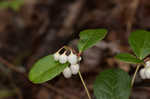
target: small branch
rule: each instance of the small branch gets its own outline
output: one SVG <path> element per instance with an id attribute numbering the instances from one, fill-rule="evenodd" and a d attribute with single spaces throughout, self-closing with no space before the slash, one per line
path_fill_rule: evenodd
<path id="1" fill-rule="evenodd" d="M 88 99 L 92 99 L 90 94 L 86 85 L 80 72 L 80 70 L 78 73 L 82 83 L 84 87 L 88 97 Z"/>
<path id="2" fill-rule="evenodd" d="M 23 74 L 25 73 L 21 71 L 12 64 L 10 63 L 6 60 L 1 57 L 0 58 L 0 63 L 4 64 L 6 66 L 10 69 L 21 74 Z"/>
<path id="3" fill-rule="evenodd" d="M 139 63 L 136 68 L 136 70 L 133 76 L 131 84 L 131 87 L 133 87 L 136 75 L 139 69 L 140 65 Z"/>

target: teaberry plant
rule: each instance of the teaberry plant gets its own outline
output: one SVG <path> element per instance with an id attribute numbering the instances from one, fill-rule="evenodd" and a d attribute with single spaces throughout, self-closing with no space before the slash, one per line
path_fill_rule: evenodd
<path id="1" fill-rule="evenodd" d="M 116 56 L 116 58 L 121 60 L 122 61 L 134 64 L 136 64 L 136 69 L 132 79 L 131 86 L 133 86 L 136 75 L 138 72 L 141 66 L 145 67 L 141 69 L 140 72 L 139 72 L 142 79 L 150 79 L 150 60 L 145 59 L 147 58 L 147 57 L 150 53 L 150 32 L 143 30 L 137 30 L 133 32 L 132 32 L 129 38 L 129 43 L 135 55 L 134 55 L 127 53 L 121 53 Z"/>
<path id="2" fill-rule="evenodd" d="M 135 72 L 131 83 L 131 78 L 128 74 L 128 73 L 120 69 L 115 68 L 106 70 L 102 72 L 97 76 L 95 81 L 94 84 L 94 94 L 96 97 L 96 99 L 129 99 L 130 94 L 131 92 L 131 88 L 134 82 L 135 77 L 140 66 L 145 66 L 145 68 L 140 71 L 140 76 L 144 79 L 150 78 L 150 63 L 149 61 L 145 63 L 144 63 L 143 59 L 149 54 L 150 54 L 150 43 L 149 45 L 150 40 L 150 36 L 149 32 L 142 30 L 138 30 L 134 32 L 133 32 L 129 38 L 129 43 L 131 47 L 135 53 L 136 56 L 130 54 L 124 53 L 119 54 L 115 57 L 123 61 L 131 63 L 137 64 L 137 68 Z M 78 74 L 84 87 L 89 99 L 92 99 L 90 94 L 79 70 L 80 66 L 80 62 L 82 58 L 81 56 L 83 52 L 84 51 L 89 48 L 93 46 L 105 37 L 107 33 L 107 29 L 89 29 L 80 32 L 80 37 L 79 42 L 77 46 L 78 47 L 78 51 L 76 51 L 72 48 L 68 46 L 64 46 L 61 48 L 55 53 L 44 57 L 39 60 L 34 64 L 29 73 L 29 78 L 33 83 L 38 84 L 43 83 L 49 80 L 51 80 L 62 73 L 63 74 L 65 78 L 71 78 L 72 75 L 74 75 Z"/>

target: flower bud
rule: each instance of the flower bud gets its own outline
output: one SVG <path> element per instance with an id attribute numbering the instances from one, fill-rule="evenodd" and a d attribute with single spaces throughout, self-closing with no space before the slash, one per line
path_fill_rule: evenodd
<path id="1" fill-rule="evenodd" d="M 62 65 L 63 64 L 67 62 L 67 57 L 65 53 L 65 51 L 63 54 L 59 56 L 59 61 Z"/>
<path id="2" fill-rule="evenodd" d="M 59 60 L 60 55 L 57 51 L 53 56 L 54 56 L 54 60 L 57 61 Z"/>
<path id="3" fill-rule="evenodd" d="M 147 69 L 148 66 L 149 68 L 150 66 L 150 61 L 147 61 L 145 64 Z"/>
<path id="4" fill-rule="evenodd" d="M 81 56 L 79 56 L 78 59 L 79 63 L 82 59 Z"/>
<path id="5" fill-rule="evenodd" d="M 70 78 L 72 75 L 72 73 L 69 67 L 66 67 L 63 72 L 64 77 L 66 78 Z"/>
<path id="6" fill-rule="evenodd" d="M 146 79 L 145 70 L 147 69 L 144 68 L 139 71 L 141 72 L 139 72 L 142 79 Z"/>
<path id="7" fill-rule="evenodd" d="M 150 79 L 150 68 L 147 68 L 145 71 L 145 73 L 146 79 Z"/>
<path id="8" fill-rule="evenodd" d="M 73 75 L 76 75 L 78 73 L 79 69 L 79 64 L 74 64 L 76 65 L 71 65 L 70 68 Z"/>
<path id="9" fill-rule="evenodd" d="M 77 64 L 78 60 L 76 55 L 71 52 L 71 53 L 68 57 L 68 62 L 72 65 Z"/>

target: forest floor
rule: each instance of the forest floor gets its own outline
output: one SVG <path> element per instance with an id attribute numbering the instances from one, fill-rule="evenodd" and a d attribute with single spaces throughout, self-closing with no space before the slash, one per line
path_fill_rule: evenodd
<path id="1" fill-rule="evenodd" d="M 117 53 L 124 52 L 128 52 L 132 53 L 131 49 L 129 49 L 128 41 L 128 37 L 131 31 L 135 29 L 150 29 L 150 0 L 83 0 L 26 0 L 19 10 L 16 12 L 9 8 L 4 9 L 0 9 L 0 99 L 87 99 L 87 96 L 80 80 L 78 76 L 74 76 L 70 79 L 66 79 L 61 75 L 46 83 L 37 85 L 31 83 L 28 79 L 27 75 L 30 69 L 35 62 L 35 61 L 44 56 L 51 54 L 55 52 L 64 45 L 68 45 L 73 47 L 76 49 L 77 42 L 79 38 L 79 32 L 86 29 L 100 28 L 104 28 L 108 29 L 108 35 L 102 42 L 98 43 L 93 47 L 84 52 L 82 56 L 83 60 L 81 63 L 81 72 L 91 94 L 94 99 L 93 92 L 93 84 L 96 77 L 100 72 L 108 68 L 117 67 L 121 68 L 128 72 L 132 76 L 135 70 L 135 66 L 118 61 L 114 57 Z M 145 82 L 150 83 L 149 80 L 144 81 L 137 75 L 134 87 L 131 95 L 131 99 L 150 99 L 150 84 L 145 84 Z"/>

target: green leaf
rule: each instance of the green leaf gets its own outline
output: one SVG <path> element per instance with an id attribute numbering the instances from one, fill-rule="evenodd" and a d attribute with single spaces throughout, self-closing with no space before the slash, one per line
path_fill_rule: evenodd
<path id="1" fill-rule="evenodd" d="M 105 71 L 100 73 L 96 78 L 94 85 L 94 94 L 96 97 L 96 99 L 129 99 L 130 94 L 131 90 L 131 79 L 127 72 L 124 71 L 120 69 L 108 69 L 110 70 L 105 70 Z"/>
<path id="2" fill-rule="evenodd" d="M 79 52 L 81 52 L 87 49 L 88 48 L 89 48 L 96 44 L 96 43 L 104 38 L 107 32 L 107 30 L 105 29 L 90 29 L 82 31 L 80 33 L 80 39 L 78 45 Z"/>
<path id="3" fill-rule="evenodd" d="M 150 32 L 143 30 L 137 30 L 133 32 L 132 32 L 129 38 L 129 43 L 132 49 L 138 58 L 142 59 L 149 55 L 150 53 Z"/>
<path id="4" fill-rule="evenodd" d="M 128 53 L 121 53 L 117 55 L 116 54 L 116 58 L 122 61 L 135 64 L 140 63 L 144 62 L 143 61 Z"/>
<path id="5" fill-rule="evenodd" d="M 43 58 L 36 62 L 32 68 L 29 73 L 29 77 L 30 81 L 32 81 L 34 83 L 42 83 L 52 79 L 61 73 L 68 65 L 68 63 L 64 64 L 59 64 L 61 63 L 57 62 L 53 59 L 53 55 L 48 55 L 50 56 L 47 56 Z"/>

